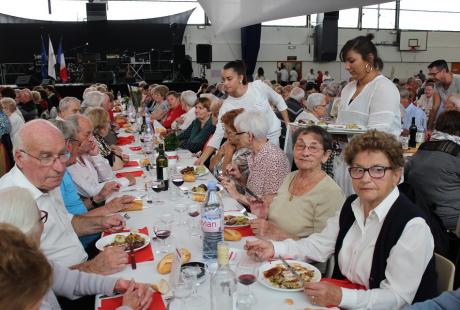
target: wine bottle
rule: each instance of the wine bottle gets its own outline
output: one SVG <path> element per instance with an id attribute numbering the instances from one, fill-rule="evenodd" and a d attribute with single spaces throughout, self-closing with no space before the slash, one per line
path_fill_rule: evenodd
<path id="1" fill-rule="evenodd" d="M 220 242 L 218 245 L 218 268 L 215 274 L 211 275 L 211 310 L 233 310 L 233 302 L 234 294 L 236 290 L 237 284 L 235 273 L 229 268 L 229 249 L 228 244 L 224 242 Z"/>
<path id="2" fill-rule="evenodd" d="M 409 136 L 410 136 L 408 144 L 409 147 L 414 148 L 416 147 L 416 141 L 417 127 L 415 123 L 415 117 L 412 117 L 412 122 L 410 127 L 409 128 Z"/>
<path id="3" fill-rule="evenodd" d="M 169 186 L 168 185 L 169 176 L 168 165 L 168 160 L 165 154 L 164 148 L 163 144 L 159 144 L 159 154 L 156 160 L 156 166 L 157 180 L 163 180 L 165 185 L 165 186 L 163 190 L 167 191 Z"/>
<path id="4" fill-rule="evenodd" d="M 145 113 L 142 117 L 142 124 L 140 129 L 140 133 L 145 133 L 147 128 L 146 118 Z"/>

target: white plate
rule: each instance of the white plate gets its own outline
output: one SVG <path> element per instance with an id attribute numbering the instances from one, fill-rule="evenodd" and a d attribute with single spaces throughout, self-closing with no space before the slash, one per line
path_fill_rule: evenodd
<path id="1" fill-rule="evenodd" d="M 303 291 L 303 288 L 294 289 L 290 289 L 280 288 L 274 286 L 264 277 L 263 272 L 274 267 L 278 265 L 283 265 L 283 262 L 280 260 L 273 260 L 275 261 L 268 262 L 260 266 L 258 270 L 258 281 L 265 286 L 274 290 L 288 292 L 299 291 Z M 302 266 L 314 271 L 315 272 L 314 276 L 310 282 L 319 282 L 321 279 L 321 274 L 319 270 L 315 267 L 305 262 L 293 260 L 286 260 L 290 265 L 295 264 L 299 264 Z"/>
<path id="2" fill-rule="evenodd" d="M 199 177 L 209 174 L 209 170 L 204 166 L 202 167 L 205 167 L 205 172 L 198 174 L 195 175 L 198 177 Z M 194 169 L 198 166 L 190 165 L 189 166 L 177 167 L 177 171 L 180 173 L 181 170 L 187 167 L 193 167 Z"/>
<path id="3" fill-rule="evenodd" d="M 122 233 L 117 233 L 111 234 L 101 238 L 97 241 L 95 245 L 98 250 L 103 251 L 107 245 L 113 243 L 116 235 L 122 235 L 127 236 L 131 233 L 129 232 L 120 232 Z M 139 235 L 143 238 L 144 238 L 144 245 L 138 248 L 134 249 L 134 251 L 137 251 L 146 247 L 150 242 L 150 237 L 146 235 L 141 233 L 136 233 Z M 125 251 L 128 252 L 130 251 Z"/>
<path id="4" fill-rule="evenodd" d="M 242 216 L 248 218 L 248 220 L 252 220 L 257 218 L 255 215 L 248 213 L 249 216 L 244 216 L 241 212 L 235 211 L 225 211 L 224 214 L 224 216 L 232 215 L 233 216 Z M 242 225 L 225 225 L 225 226 L 230 228 L 233 227 L 242 227 L 247 226 L 249 225 L 249 221 L 248 224 Z"/>
<path id="5" fill-rule="evenodd" d="M 353 128 L 349 128 L 345 125 L 338 125 L 330 124 L 326 126 L 331 129 L 343 130 L 350 131 L 366 131 L 367 129 L 367 128 L 363 126 L 357 125 L 357 127 Z"/>

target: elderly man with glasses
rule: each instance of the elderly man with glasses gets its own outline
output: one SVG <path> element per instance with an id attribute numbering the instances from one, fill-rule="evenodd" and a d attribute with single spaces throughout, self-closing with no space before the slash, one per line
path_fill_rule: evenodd
<path id="1" fill-rule="evenodd" d="M 87 255 L 77 236 L 89 235 L 106 230 L 117 231 L 123 228 L 125 223 L 122 217 L 118 215 L 102 216 L 70 216 L 65 208 L 60 189 L 61 184 L 68 159 L 65 140 L 61 132 L 50 123 L 44 120 L 33 120 L 20 129 L 15 138 L 13 151 L 16 164 L 11 171 L 0 179 L 0 189 L 16 186 L 27 189 L 36 201 L 38 208 L 48 213 L 46 224 L 41 239 L 41 247 L 46 256 L 50 259 L 73 269 L 102 274 L 111 274 L 122 270 L 128 261 L 127 254 L 117 249 L 108 249 L 97 256 L 92 261 L 87 261 Z"/>

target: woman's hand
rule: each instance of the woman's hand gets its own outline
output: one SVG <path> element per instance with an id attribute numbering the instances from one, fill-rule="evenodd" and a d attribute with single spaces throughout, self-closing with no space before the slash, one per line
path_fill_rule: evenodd
<path id="1" fill-rule="evenodd" d="M 225 168 L 226 173 L 230 176 L 239 181 L 240 180 L 242 179 L 242 176 L 238 168 L 234 163 L 229 163 Z"/>
<path id="2" fill-rule="evenodd" d="M 260 219 L 251 220 L 250 223 L 251 228 L 255 235 L 262 238 L 269 236 L 271 233 L 272 228 L 272 224 L 268 221 L 264 219 Z"/>
<path id="3" fill-rule="evenodd" d="M 330 283 L 324 282 L 319 282 L 315 283 L 306 283 L 304 289 L 304 293 L 309 299 L 311 303 L 316 305 L 325 307 L 330 305 L 335 306 L 339 305 L 341 301 L 342 297 L 342 293 L 341 288 L 337 286 Z"/>
<path id="4" fill-rule="evenodd" d="M 220 181 L 231 197 L 235 199 L 236 197 L 240 195 L 236 188 L 235 182 L 233 181 L 229 178 L 223 177 Z"/>
<path id="5" fill-rule="evenodd" d="M 268 205 L 264 200 L 256 199 L 250 196 L 249 200 L 251 213 L 255 214 L 259 219 L 267 219 L 268 217 Z"/>
<path id="6" fill-rule="evenodd" d="M 256 240 L 254 241 L 247 241 L 244 247 L 245 250 L 247 250 L 247 255 L 253 258 L 257 261 L 263 261 L 271 259 L 274 255 L 275 253 L 273 245 L 270 241 L 260 240 Z"/>
<path id="7" fill-rule="evenodd" d="M 122 154 L 121 156 L 123 161 L 126 162 L 130 161 L 129 160 L 129 155 L 125 154 Z"/>
<path id="8" fill-rule="evenodd" d="M 136 284 L 133 279 L 129 282 L 124 280 L 120 280 L 116 283 L 122 282 L 118 286 L 125 286 L 126 282 L 130 283 L 124 293 L 122 305 L 131 307 L 133 309 L 148 309 L 152 300 L 153 290 L 149 288 L 147 284 Z M 122 292 L 124 288 L 122 288 L 117 292 Z M 117 284 L 116 287 L 117 290 Z"/>

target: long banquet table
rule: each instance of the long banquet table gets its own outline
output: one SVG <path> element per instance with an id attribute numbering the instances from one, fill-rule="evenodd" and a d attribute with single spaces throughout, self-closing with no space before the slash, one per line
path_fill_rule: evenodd
<path id="1" fill-rule="evenodd" d="M 182 203 L 187 205 L 196 203 L 184 194 L 180 199 L 172 201 L 172 189 L 174 185 L 170 181 L 170 190 L 154 194 L 154 201 L 151 205 L 146 202 L 147 197 L 143 197 L 144 207 L 143 211 L 121 212 L 122 216 L 127 212 L 129 217 L 126 222 L 127 228 L 136 229 L 147 227 L 152 238 L 153 224 L 159 220 L 161 215 L 165 213 L 172 213 L 175 217 L 177 214 L 174 210 L 174 203 Z M 291 309 L 295 310 L 304 309 L 322 309 L 311 304 L 302 292 L 282 292 L 271 289 L 256 281 L 250 288 L 258 300 L 252 309 Z M 137 263 L 137 270 L 132 270 L 131 265 L 127 265 L 122 271 L 111 276 L 129 279 L 133 278 L 138 282 L 159 284 L 160 279 L 168 280 L 170 275 L 160 275 L 155 268 L 165 253 L 159 254 L 154 253 L 155 257 L 153 261 Z M 172 246 L 180 248 L 185 247 L 191 251 L 191 261 L 203 261 L 202 254 L 202 242 L 200 238 L 191 236 L 188 226 L 179 224 L 176 222 L 171 229 L 172 235 L 168 240 Z M 149 173 L 145 171 L 144 177 L 136 177 L 136 184 L 119 192 L 114 196 L 128 194 L 139 197 L 145 194 L 144 183 L 155 178 L 155 171 Z M 195 309 L 206 310 L 210 309 L 210 279 L 208 278 L 205 283 L 198 287 L 198 294 L 204 298 L 205 304 L 195 307 L 188 304 L 185 309 Z M 230 250 L 236 252 L 236 260 L 231 260 L 231 267 L 235 268 L 239 257 L 246 255 L 242 248 L 247 240 L 252 240 L 256 237 L 244 237 L 238 242 L 229 242 Z M 179 160 L 176 167 L 192 166 L 195 159 L 188 150 L 178 150 Z M 124 152 L 130 156 L 130 160 L 140 160 L 144 158 L 142 151 L 132 151 L 128 147 L 141 145 L 137 136 L 135 134 L 135 141 L 129 145 L 122 146 Z M 223 190 L 222 197 L 225 210 L 235 210 L 243 208 Z M 190 188 L 201 183 L 206 184 L 208 180 L 215 180 L 210 172 L 191 183 L 186 182 L 182 187 Z M 181 309 L 180 301 L 173 300 L 169 309 Z M 151 245 L 154 251 L 160 246 L 159 240 L 151 238 Z M 141 168 L 126 167 L 121 172 L 137 170 Z M 238 284 L 237 292 L 246 288 Z M 99 296 L 96 300 L 96 310 L 100 304 Z M 290 298 L 294 303 L 289 305 L 285 302 Z M 120 135 L 132 135 L 127 133 L 120 133 Z M 156 200 L 164 201 L 159 204 Z M 183 217 L 188 217 L 187 212 Z"/>

